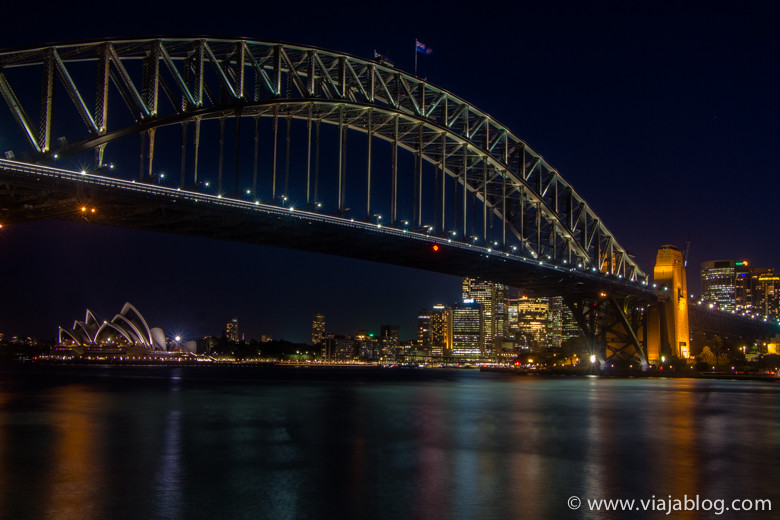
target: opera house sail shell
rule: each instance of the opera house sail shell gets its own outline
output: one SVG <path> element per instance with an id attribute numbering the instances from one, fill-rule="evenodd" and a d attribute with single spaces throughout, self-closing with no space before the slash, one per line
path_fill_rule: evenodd
<path id="1" fill-rule="evenodd" d="M 130 302 L 124 304 L 120 313 L 115 315 L 111 321 L 99 320 L 91 310 L 87 309 L 84 321 L 75 320 L 71 329 L 59 328 L 58 343 L 63 346 L 86 348 L 121 348 L 136 347 L 147 351 L 158 350 L 165 350 L 164 336 L 161 329 L 156 328 L 150 329 L 146 321 L 140 313 Z"/>

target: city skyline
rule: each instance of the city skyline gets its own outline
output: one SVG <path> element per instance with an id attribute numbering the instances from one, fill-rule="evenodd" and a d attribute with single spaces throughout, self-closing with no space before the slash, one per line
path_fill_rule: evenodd
<path id="1" fill-rule="evenodd" d="M 349 5 L 337 7 L 334 13 L 319 12 L 323 24 L 292 19 L 283 8 L 271 7 L 268 16 L 279 23 L 262 27 L 232 18 L 213 20 L 207 25 L 188 14 L 172 23 L 163 13 L 174 8 L 161 3 L 156 19 L 142 21 L 131 30 L 118 23 L 84 16 L 78 38 L 149 33 L 242 33 L 257 39 L 276 39 L 311 44 L 370 58 L 374 48 L 392 58 L 399 70 L 412 71 L 414 37 L 436 49 L 433 55 L 420 57 L 419 75 L 469 101 L 502 121 L 554 165 L 589 203 L 648 274 L 658 247 L 692 240 L 688 274 L 691 292 L 698 295 L 697 267 L 704 260 L 740 257 L 762 266 L 777 266 L 780 257 L 773 227 L 772 194 L 777 193 L 776 158 L 772 145 L 777 135 L 777 108 L 772 92 L 777 73 L 770 67 L 777 48 L 769 30 L 774 11 L 756 5 L 728 15 L 683 5 L 668 19 L 661 9 L 602 9 L 533 7 L 512 14 L 539 22 L 511 38 L 496 30 L 494 47 L 487 49 L 473 41 L 458 41 L 424 16 L 397 29 L 360 26 Z M 324 304 L 330 301 L 333 327 L 350 330 L 398 322 L 405 337 L 416 309 L 458 300 L 460 278 L 345 259 L 245 245 L 69 223 L 25 223 L 0 229 L 0 262 L 6 272 L 19 274 L 5 283 L 10 298 L 0 324 L 4 332 L 41 335 L 87 306 L 110 310 L 129 299 L 173 329 L 212 328 L 237 314 L 242 321 L 259 323 L 248 335 L 266 334 L 292 340 L 307 338 L 310 314 L 329 311 Z M 2 47 L 74 38 L 73 28 L 59 24 L 57 7 L 37 17 L 42 22 L 31 29 L 12 28 L 2 36 Z M 507 22 L 484 12 L 474 17 L 500 29 Z M 417 14 L 439 14 L 433 6 L 415 7 Z M 29 16 L 24 7 L 11 6 L 12 16 Z M 477 61 L 483 65 L 464 73 L 461 64 Z M 361 16 L 382 16 L 380 11 L 361 7 Z M 150 251 L 142 257 L 124 256 L 129 249 Z M 760 190 L 745 178 L 748 174 L 758 176 Z M 9 148 L 9 135 L 1 135 L 2 151 Z M 524 82 L 531 70 L 542 80 Z M 542 39 L 551 28 L 561 38 Z M 494 71 L 488 82 L 478 70 Z M 754 77 L 747 87 L 737 78 Z M 343 31 L 323 30 L 335 25 Z"/>

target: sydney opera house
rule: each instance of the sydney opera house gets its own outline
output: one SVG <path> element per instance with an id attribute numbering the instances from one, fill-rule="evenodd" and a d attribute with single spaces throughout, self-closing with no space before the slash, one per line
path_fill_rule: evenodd
<path id="1" fill-rule="evenodd" d="M 87 309 L 84 321 L 76 320 L 70 330 L 59 326 L 58 341 L 60 347 L 68 347 L 81 352 L 98 349 L 140 355 L 155 351 L 166 351 L 166 341 L 162 329 L 156 327 L 150 328 L 144 318 L 136 308 L 128 302 L 124 304 L 122 310 L 109 321 L 99 319 L 91 310 Z"/>

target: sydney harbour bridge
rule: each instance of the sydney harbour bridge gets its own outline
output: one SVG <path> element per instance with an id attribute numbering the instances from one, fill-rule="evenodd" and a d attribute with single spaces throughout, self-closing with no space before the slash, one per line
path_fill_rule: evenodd
<path id="1" fill-rule="evenodd" d="M 653 285 L 595 212 L 557 171 L 507 127 L 458 96 L 383 62 L 305 46 L 239 39 L 157 38 L 67 43 L 0 51 L 0 92 L 9 109 L 0 122 L 4 135 L 12 132 L 19 144 L 0 161 L 0 224 L 47 218 L 86 219 L 98 223 L 314 251 L 491 280 L 520 288 L 532 295 L 562 296 L 603 359 L 616 356 L 647 363 L 666 355 L 681 355 L 688 349 L 674 340 L 674 316 L 663 309 L 677 303 Z"/>

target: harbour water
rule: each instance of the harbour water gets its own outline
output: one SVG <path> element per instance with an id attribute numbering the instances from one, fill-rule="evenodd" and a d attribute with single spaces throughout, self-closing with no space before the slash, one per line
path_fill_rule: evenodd
<path id="1" fill-rule="evenodd" d="M 637 379 L 525 377 L 465 370 L 237 368 L 199 367 L 24 366 L 0 368 L 0 519 L 15 519 L 371 519 L 752 518 L 777 518 L 780 498 L 780 387 L 773 382 L 650 378 Z M 719 502 L 725 509 L 673 511 L 668 516 L 658 500 L 671 502 L 684 496 Z M 638 503 L 632 512 L 593 512 L 588 500 L 633 499 Z M 770 499 L 772 511 L 725 511 L 734 500 Z M 637 501 L 655 500 L 646 512 Z"/>

